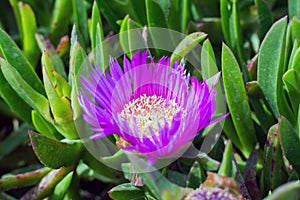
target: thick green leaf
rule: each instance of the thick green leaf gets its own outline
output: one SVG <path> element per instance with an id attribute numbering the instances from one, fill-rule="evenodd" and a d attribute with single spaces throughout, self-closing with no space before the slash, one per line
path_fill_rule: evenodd
<path id="1" fill-rule="evenodd" d="M 117 31 L 119 28 L 119 27 L 116 22 L 118 20 L 122 17 L 119 16 L 119 14 L 123 14 L 125 13 L 118 11 L 120 12 L 115 12 L 114 7 L 113 8 L 112 4 L 116 4 L 117 3 L 114 1 L 113 0 L 108 2 L 107 0 L 96 0 L 96 1 L 101 12 L 109 23 L 112 28 Z M 119 10 L 124 11 L 122 10 L 124 6 L 125 5 L 119 5 L 118 3 L 119 7 Z"/>
<path id="2" fill-rule="evenodd" d="M 80 177 L 76 174 L 74 174 L 72 180 L 72 181 L 67 191 L 67 192 L 64 197 L 64 200 L 70 200 L 68 199 L 76 200 L 80 200 L 82 199 L 80 191 Z"/>
<path id="3" fill-rule="evenodd" d="M 75 38 L 71 43 L 70 60 L 69 62 L 70 68 L 68 80 L 69 83 L 72 87 L 71 94 L 71 105 L 73 112 L 73 120 L 75 120 L 81 116 L 81 107 L 78 100 L 78 92 L 80 92 L 78 86 L 79 82 L 77 85 L 78 72 L 81 67 L 86 67 L 83 65 L 87 64 L 86 61 L 86 55 L 83 49 L 79 43 Z M 72 35 L 75 35 L 75 29 L 74 27 Z M 98 50 L 93 50 L 96 51 Z"/>
<path id="4" fill-rule="evenodd" d="M 78 142 L 61 142 L 47 137 L 41 134 L 36 133 L 32 131 L 29 131 L 30 140 L 36 155 L 43 164 L 51 168 L 57 169 L 61 167 L 62 166 L 69 166 L 73 164 L 78 161 L 81 156 L 82 146 L 82 144 Z"/>
<path id="5" fill-rule="evenodd" d="M 121 47 L 122 45 L 123 50 L 127 55 L 130 59 L 132 57 L 133 53 L 137 50 L 146 49 L 147 47 L 147 45 L 144 39 L 142 34 L 141 29 L 138 29 L 138 25 L 130 18 L 129 19 L 129 15 L 126 15 L 122 22 L 119 35 L 120 41 Z"/>
<path id="6" fill-rule="evenodd" d="M 73 120 L 71 105 L 70 99 L 67 98 L 69 97 L 63 96 L 59 96 L 56 90 L 57 88 L 57 83 L 56 85 L 51 81 L 50 76 L 53 74 L 48 74 L 46 68 L 46 66 L 43 66 L 43 75 L 46 92 L 48 97 L 48 98 L 52 100 L 49 102 L 53 116 L 54 117 L 55 123 L 59 124 L 59 125 Z M 46 54 L 42 54 L 45 55 L 46 58 Z"/>
<path id="7" fill-rule="evenodd" d="M 221 18 L 221 22 L 223 34 L 226 42 L 231 49 L 238 55 L 238 59 L 241 64 L 244 59 L 245 61 L 245 56 L 244 54 L 242 32 L 240 22 L 239 12 L 238 7 L 238 1 L 236 0 L 231 1 L 227 0 L 221 0 L 220 2 Z"/>
<path id="8" fill-rule="evenodd" d="M 261 189 L 264 195 L 268 195 L 266 194 L 271 190 L 273 190 L 282 184 L 286 179 L 286 173 L 281 170 L 284 169 L 284 164 L 282 154 L 282 152 L 279 141 L 279 125 L 277 124 L 272 126 L 269 130 L 266 143 L 264 149 L 264 156 L 262 176 L 262 184 Z"/>
<path id="9" fill-rule="evenodd" d="M 39 93 L 26 82 L 16 69 L 12 67 L 9 63 L 2 59 L 0 59 L 2 74 L 3 72 L 4 76 L 9 83 L 18 94 L 19 96 L 23 98 L 25 102 L 29 104 L 32 108 L 38 111 L 47 121 L 51 122 L 52 120 L 50 113 L 49 105 L 48 101 L 43 95 Z"/>
<path id="10" fill-rule="evenodd" d="M 230 35 L 230 29 L 229 20 L 230 14 L 228 8 L 228 4 L 229 4 L 228 0 L 220 0 L 220 10 L 221 20 L 222 30 L 226 43 L 230 46 L 231 46 Z"/>
<path id="11" fill-rule="evenodd" d="M 259 134 L 258 137 L 258 141 L 264 141 L 270 127 L 271 126 L 275 123 L 277 122 L 277 120 L 269 110 L 267 110 L 267 108 L 263 101 L 259 99 L 254 98 L 249 96 L 249 100 L 250 104 L 253 109 L 253 111 L 256 115 L 257 116 L 252 116 L 253 118 L 262 130 L 263 130 L 264 134 Z"/>
<path id="12" fill-rule="evenodd" d="M 222 67 L 223 79 L 226 97 L 229 109 L 237 134 L 242 145 L 242 149 L 240 149 L 247 158 L 252 151 L 257 141 L 253 123 L 247 97 L 243 80 L 240 70 L 239 66 L 234 56 L 228 47 L 223 43 L 222 54 Z"/>
<path id="13" fill-rule="evenodd" d="M 158 171 L 155 170 L 154 167 L 149 166 L 149 165 L 139 158 L 133 155 L 129 155 L 128 158 L 130 159 L 131 163 L 134 163 L 134 168 L 139 172 L 146 172 L 144 173 L 139 173 L 142 178 L 143 182 L 154 196 L 156 199 L 160 200 L 164 199 L 162 197 L 165 191 L 167 191 L 174 197 L 181 199 L 189 192 L 191 191 L 190 189 L 186 188 L 179 187 L 178 185 L 172 183 L 167 179 Z"/>
<path id="14" fill-rule="evenodd" d="M 194 189 L 199 188 L 200 184 L 203 183 L 206 177 L 204 171 L 202 167 L 199 163 L 200 162 L 196 161 L 195 162 L 192 166 L 189 173 L 187 178 L 186 185 L 187 187 L 192 188 Z"/>
<path id="15" fill-rule="evenodd" d="M 131 199 L 129 200 L 142 199 L 144 196 L 144 191 L 140 188 L 135 186 L 130 183 L 126 183 L 119 185 L 113 188 L 108 192 L 110 197 L 113 199 L 118 200 L 126 200 Z"/>
<path id="16" fill-rule="evenodd" d="M 23 78 L 27 83 L 31 85 L 31 87 L 41 94 L 45 96 L 45 91 L 41 81 L 38 77 L 36 73 L 34 72 L 33 68 L 29 62 L 24 56 L 20 50 L 11 38 L 1 29 L 0 30 L 0 50 L 5 59 L 11 66 L 21 74 Z"/>
<path id="17" fill-rule="evenodd" d="M 209 39 L 206 39 L 203 44 L 202 46 L 201 53 L 201 72 L 203 77 L 207 79 L 213 76 L 219 72 L 216 62 L 215 54 L 210 41 Z"/>
<path id="18" fill-rule="evenodd" d="M 48 196 L 52 194 L 54 190 L 56 185 L 62 180 L 64 179 L 67 174 L 69 174 L 73 169 L 74 171 L 74 165 L 67 167 L 64 166 L 59 169 L 55 170 L 53 170 L 44 177 L 36 187 L 28 191 L 22 198 L 23 199 L 29 199 L 42 200 L 46 198 Z"/>
<path id="19" fill-rule="evenodd" d="M 195 32 L 186 36 L 177 46 L 173 52 L 171 58 L 171 64 L 175 62 L 177 60 L 179 60 L 184 57 L 201 42 L 207 37 L 207 34 L 206 34 L 202 32 Z"/>
<path id="20" fill-rule="evenodd" d="M 245 59 L 245 53 L 243 47 L 243 36 L 242 32 L 238 6 L 238 0 L 233 0 L 232 5 L 231 15 L 230 20 L 230 35 L 232 48 L 236 51 L 240 62 L 242 63 Z"/>
<path id="21" fill-rule="evenodd" d="M 35 185 L 36 184 L 48 173 L 52 170 L 48 168 L 42 168 L 31 172 L 27 172 L 22 174 L 13 175 L 5 176 L 0 179 L 0 192 L 1 192 L 13 189 L 18 188 Z"/>
<path id="22" fill-rule="evenodd" d="M 164 11 L 158 1 L 154 0 L 145 0 L 146 8 L 147 23 L 148 27 L 153 27 L 168 28 L 166 12 L 165 14 Z M 149 37 L 150 35 L 157 55 L 156 56 L 160 57 L 167 54 L 165 52 L 159 48 L 162 44 L 167 44 L 170 42 L 171 34 L 169 34 L 167 29 L 164 31 L 157 29 L 153 28 L 155 29 L 148 29 L 149 33 Z M 161 32 L 164 32 L 166 35 L 163 37 L 161 37 Z"/>
<path id="23" fill-rule="evenodd" d="M 296 72 L 300 74 L 300 48 L 299 48 L 298 48 L 294 55 L 294 56 L 292 60 L 291 68 L 295 70 Z M 300 47 L 300 43 L 299 46 Z"/>
<path id="24" fill-rule="evenodd" d="M 92 9 L 92 22 L 90 31 L 91 45 L 92 49 L 95 50 L 95 48 L 99 45 L 96 40 L 97 33 L 98 34 L 100 35 L 97 37 L 100 37 L 102 42 L 104 40 L 104 36 L 103 27 L 102 23 L 99 9 L 97 4 L 96 1 L 94 1 Z M 99 27 L 99 33 L 98 30 L 98 25 Z"/>
<path id="25" fill-rule="evenodd" d="M 43 134 L 48 137 L 54 139 L 61 139 L 63 138 L 62 135 L 59 134 L 52 124 L 46 121 L 42 116 L 42 115 L 37 112 L 38 111 L 33 110 L 31 115 L 32 117 L 33 124 L 35 128 L 38 132 Z"/>
<path id="26" fill-rule="evenodd" d="M 167 15 L 166 11 L 165 13 L 158 1 L 154 0 L 147 0 L 145 1 L 146 5 L 147 19 L 148 23 L 148 27 L 159 27 L 166 28 L 168 27 L 167 22 Z M 169 2 L 167 1 L 166 1 L 164 2 Z"/>
<path id="27" fill-rule="evenodd" d="M 216 160 L 213 159 L 206 154 L 204 153 L 199 153 L 197 157 L 198 160 L 200 164 L 203 168 L 204 169 L 210 171 L 214 171 L 218 170 L 220 166 L 220 162 Z"/>
<path id="28" fill-rule="evenodd" d="M 298 154 L 300 151 L 300 139 L 297 134 L 293 127 L 287 119 L 282 116 L 280 116 L 279 121 L 279 138 L 282 150 L 283 150 L 285 156 L 288 160 L 292 166 L 295 171 L 297 172 L 299 178 L 300 174 L 300 160 Z"/>
<path id="29" fill-rule="evenodd" d="M 54 69 L 61 75 L 65 78 L 66 78 L 66 74 L 63 61 L 57 53 L 54 46 L 51 43 L 47 38 L 39 34 L 36 34 L 35 36 L 38 43 L 40 49 L 42 53 L 46 53 L 45 52 L 50 56 L 48 56 L 50 61 L 53 65 L 52 69 L 50 70 Z M 41 64 L 45 65 L 45 63 L 43 63 Z M 41 61 L 43 62 L 43 60 Z"/>
<path id="30" fill-rule="evenodd" d="M 242 149 L 243 148 L 237 133 L 234 126 L 232 119 L 233 118 L 229 115 L 230 116 L 226 117 L 223 127 L 224 132 L 229 139 L 230 137 L 230 139 L 233 143 L 238 149 Z"/>
<path id="31" fill-rule="evenodd" d="M 293 17 L 290 23 L 290 29 L 291 39 L 293 43 L 295 40 L 296 39 L 300 39 L 300 22 L 299 18 L 295 17 Z M 300 1 L 298 0 L 299 4 L 300 7 Z"/>
<path id="32" fill-rule="evenodd" d="M 208 38 L 207 40 L 205 40 L 202 46 L 201 53 L 201 69 L 202 77 L 205 79 L 207 79 L 214 76 L 215 75 L 219 72 L 216 62 L 215 55 L 211 44 Z M 220 82 L 219 80 L 215 87 L 216 91 L 217 91 L 216 102 L 217 106 L 216 111 L 216 113 L 220 113 L 224 112 L 225 103 L 224 102 L 223 93 L 221 87 Z"/>
<path id="33" fill-rule="evenodd" d="M 97 158 L 93 155 L 86 149 L 85 149 L 83 153 L 82 160 L 93 170 L 96 174 L 94 175 L 96 178 L 96 175 L 97 174 L 102 176 L 103 177 L 110 182 L 113 182 L 118 183 L 119 181 L 123 181 L 123 179 L 116 179 L 117 174 L 115 170 L 109 167 L 110 165 L 104 162 L 102 164 L 102 159 L 100 162 L 99 159 L 101 158 Z"/>
<path id="34" fill-rule="evenodd" d="M 124 52 L 126 53 L 129 58 L 131 58 L 133 52 L 131 51 L 135 49 L 132 48 L 132 40 L 134 40 L 137 38 L 132 38 L 130 33 L 131 33 L 130 29 L 134 29 L 134 25 L 132 20 L 129 17 L 129 15 L 126 15 L 124 19 L 123 19 L 121 24 L 119 37 L 120 43 Z"/>
<path id="35" fill-rule="evenodd" d="M 32 109 L 31 108 L 15 91 L 10 85 L 7 81 L 3 75 L 2 70 L 0 73 L 0 95 L 14 112 L 18 115 L 21 119 L 30 124 L 32 124 L 31 116 L 30 114 Z"/>
<path id="36" fill-rule="evenodd" d="M 68 27 L 67 25 L 69 24 L 72 16 L 72 3 L 69 1 L 71 0 L 56 0 L 54 6 L 54 8 L 52 16 L 52 20 L 50 28 L 50 38 L 53 43 L 56 44 L 58 43 L 61 37 L 67 33 Z"/>
<path id="37" fill-rule="evenodd" d="M 289 70 L 283 75 L 283 81 L 287 90 L 290 100 L 295 116 L 298 114 L 298 110 L 300 102 L 300 87 L 299 89 L 300 83 L 300 74 L 298 73 L 293 69 Z"/>
<path id="38" fill-rule="evenodd" d="M 298 132 L 298 136 L 300 139 L 300 105 L 299 103 L 298 114 L 297 122 Z"/>
<path id="39" fill-rule="evenodd" d="M 269 6 L 266 1 L 262 0 L 255 0 L 255 3 L 257 8 L 259 23 L 258 34 L 261 41 L 265 35 L 266 34 L 268 30 L 271 26 L 273 22 L 273 19 L 271 11 Z"/>
<path id="40" fill-rule="evenodd" d="M 171 3 L 170 13 L 168 19 L 168 27 L 174 30 L 179 31 L 182 33 L 186 33 L 187 25 L 190 18 L 190 0 L 183 1 L 179 0 L 173 0 L 169 3 Z"/>
<path id="41" fill-rule="evenodd" d="M 90 63 L 88 63 L 87 55 L 79 42 L 77 33 L 76 28 L 77 27 L 73 26 L 71 37 L 70 57 L 69 64 L 69 70 L 68 81 L 71 86 L 72 86 L 75 84 L 77 75 L 80 68 L 88 68 L 89 65 L 90 67 Z M 98 36 L 97 34 L 96 38 Z"/>
<path id="42" fill-rule="evenodd" d="M 187 175 L 184 174 L 180 172 L 172 170 L 168 170 L 166 178 L 173 183 L 174 183 L 179 186 L 184 187 L 186 186 L 187 179 Z"/>
<path id="43" fill-rule="evenodd" d="M 288 10 L 289 18 L 292 19 L 295 15 L 299 20 L 300 18 L 300 1 L 298 0 L 289 0 L 288 3 Z"/>
<path id="44" fill-rule="evenodd" d="M 33 39 L 35 34 L 37 31 L 37 26 L 34 13 L 30 6 L 27 4 L 22 3 L 24 2 L 19 2 L 19 7 L 21 20 L 22 26 L 22 36 L 23 36 L 22 40 L 23 50 L 24 54 L 33 66 L 35 66 L 36 65 L 40 55 L 39 54 L 37 50 L 37 44 L 36 40 Z"/>
<path id="45" fill-rule="evenodd" d="M 89 33 L 87 23 L 87 13 L 85 5 L 84 0 L 72 0 L 74 17 L 75 22 L 78 34 L 79 32 L 82 37 L 83 37 L 83 41 L 81 41 L 82 46 L 83 44 L 87 45 L 89 41 Z M 80 40 L 81 40 L 80 36 L 79 39 Z"/>
<path id="46" fill-rule="evenodd" d="M 231 141 L 228 141 L 224 152 L 223 154 L 223 158 L 218 173 L 219 174 L 223 176 L 232 177 L 234 175 L 233 166 L 233 147 Z"/>
<path id="47" fill-rule="evenodd" d="M 292 68 L 292 64 L 294 63 L 296 52 L 297 54 L 298 49 L 300 46 L 300 41 L 299 39 L 295 39 L 297 40 L 294 40 L 292 51 L 291 51 L 288 64 L 288 69 L 291 69 Z"/>
<path id="48" fill-rule="evenodd" d="M 67 192 L 71 184 L 73 178 L 74 172 L 71 172 L 68 174 L 56 185 L 54 190 L 49 199 L 50 200 L 59 200 L 63 199 L 63 198 Z"/>
<path id="49" fill-rule="evenodd" d="M 293 124 L 295 120 L 292 112 L 289 106 L 283 90 L 282 76 L 285 69 L 284 66 L 285 37 L 287 22 L 285 17 L 276 22 L 271 28 L 264 39 L 260 49 L 258 61 L 258 83 L 274 115 L 278 118 L 280 113 L 281 114 L 288 118 Z"/>
<path id="50" fill-rule="evenodd" d="M 300 199 L 300 184 L 298 181 L 294 181 L 285 184 L 276 189 L 272 195 L 270 196 L 269 200 L 284 200 L 282 199 L 296 200 Z"/>

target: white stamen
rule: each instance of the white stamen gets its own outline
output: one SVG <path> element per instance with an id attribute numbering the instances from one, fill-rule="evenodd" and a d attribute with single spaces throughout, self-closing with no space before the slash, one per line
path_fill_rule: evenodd
<path id="1" fill-rule="evenodd" d="M 131 129 L 133 129 L 134 121 L 135 117 L 137 126 L 138 129 L 139 137 L 144 138 L 142 137 L 147 137 L 151 136 L 149 129 L 150 126 L 155 133 L 158 137 L 159 129 L 159 124 L 162 128 L 166 120 L 169 126 L 171 125 L 174 116 L 180 111 L 184 112 L 184 109 L 173 100 L 167 100 L 160 96 L 152 95 L 154 96 L 147 96 L 144 94 L 138 98 L 133 100 L 126 104 L 120 114 L 120 116 L 128 122 Z"/>

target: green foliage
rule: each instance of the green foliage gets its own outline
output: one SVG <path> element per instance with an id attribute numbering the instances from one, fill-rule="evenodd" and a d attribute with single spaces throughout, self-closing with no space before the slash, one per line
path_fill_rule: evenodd
<path id="1" fill-rule="evenodd" d="M 243 195 L 253 199 L 299 199 L 300 105 L 300 0 L 283 1 L 211 0 L 132 0 L 128 1 L 110 0 L 48 0 L 43 2 L 36 0 L 7 0 L 0 3 L 0 139 L 0 163 L 17 160 L 10 168 L 5 165 L 0 167 L 1 174 L 8 173 L 0 178 L 0 193 L 22 187 L 35 186 L 21 197 L 26 199 L 80 199 L 81 183 L 92 185 L 91 180 L 97 181 L 111 190 L 102 192 L 97 187 L 97 194 L 87 192 L 93 198 L 104 198 L 108 196 L 116 200 L 129 199 L 183 199 L 186 194 L 200 186 L 205 181 L 208 171 L 214 171 L 221 175 L 235 178 L 240 183 Z M 190 60 L 185 61 L 187 72 L 201 80 L 206 80 L 217 89 L 217 110 L 215 118 L 224 113 L 224 97 L 231 116 L 226 118 L 220 139 L 214 138 L 216 145 L 208 148 L 214 152 L 198 152 L 189 157 L 182 157 L 160 170 L 154 168 L 148 172 L 144 172 L 149 166 L 141 160 L 131 159 L 124 151 L 106 150 L 114 155 L 95 158 L 84 146 L 93 142 L 86 138 L 77 139 L 86 129 L 78 129 L 75 125 L 83 120 L 81 106 L 78 99 L 81 73 L 85 66 L 92 65 L 99 66 L 104 73 L 109 63 L 108 57 L 124 51 L 129 58 L 139 49 L 147 49 L 149 42 L 155 48 L 149 50 L 156 59 L 162 56 L 170 56 L 172 62 L 191 57 L 200 65 L 195 67 L 202 70 L 192 70 Z M 202 131 L 194 142 L 195 148 L 200 150 L 207 136 L 222 124 L 217 124 Z M 24 146 L 34 152 L 39 161 L 31 160 L 30 155 L 21 160 L 19 154 L 24 153 Z M 108 41 L 112 34 L 119 34 L 120 44 L 113 46 Z M 108 167 L 121 162 L 124 173 Z M 136 170 L 145 173 L 134 173 L 129 170 L 130 162 L 135 164 Z M 172 53 L 162 48 L 161 44 L 172 44 Z M 155 27 L 165 28 L 164 36 L 156 33 Z M 3 193 L 0 198 L 16 199 Z M 26 166 L 30 167 L 18 172 L 14 170 Z M 172 31 L 177 31 L 181 38 L 175 37 Z M 222 79 L 216 83 L 220 75 L 221 70 Z M 112 136 L 110 140 L 115 142 L 116 138 Z"/>

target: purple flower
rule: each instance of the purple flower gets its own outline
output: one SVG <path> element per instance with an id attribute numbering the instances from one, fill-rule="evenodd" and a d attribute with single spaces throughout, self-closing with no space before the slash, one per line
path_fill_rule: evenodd
<path id="1" fill-rule="evenodd" d="M 222 176 L 215 173 L 209 172 L 207 172 L 207 177 L 204 183 L 197 189 L 188 194 L 184 199 L 185 200 L 242 200 L 244 199 L 240 193 L 239 185 L 235 182 L 235 180 L 229 177 Z"/>
<path id="2" fill-rule="evenodd" d="M 214 122 L 223 119 L 226 115 L 216 120 L 211 120 L 216 109 L 216 92 L 214 88 L 209 86 L 206 82 L 198 82 L 195 76 L 191 78 L 185 71 L 183 62 L 175 62 L 170 68 L 170 59 L 163 57 L 156 63 L 152 57 L 147 56 L 147 50 L 142 53 L 138 52 L 129 60 L 124 56 L 122 69 L 117 60 L 113 59 L 110 60 L 109 72 L 103 74 L 99 68 L 92 69 L 89 73 L 89 77 L 83 77 L 81 81 L 83 86 L 79 98 L 84 112 L 83 116 L 86 122 L 91 126 L 94 133 L 90 139 L 95 139 L 107 136 L 107 135 L 116 134 L 120 137 L 116 144 L 122 149 L 135 152 L 146 156 L 152 163 L 159 158 L 172 157 L 181 150 L 187 147 L 190 143 L 197 135 L 199 131 Z"/>
<path id="3" fill-rule="evenodd" d="M 211 187 L 201 186 L 200 188 L 190 193 L 184 200 L 241 200 L 244 199 L 240 196 L 237 196 L 232 193 L 227 189 L 223 189 L 218 187 Z"/>

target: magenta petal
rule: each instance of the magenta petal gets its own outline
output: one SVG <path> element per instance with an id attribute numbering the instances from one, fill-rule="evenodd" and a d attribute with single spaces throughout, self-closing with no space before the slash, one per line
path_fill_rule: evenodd
<path id="1" fill-rule="evenodd" d="M 123 63 L 123 70 L 116 59 L 111 59 L 109 69 L 103 74 L 99 68 L 91 69 L 89 75 L 81 79 L 82 86 L 79 101 L 82 107 L 84 120 L 90 125 L 94 134 L 90 139 L 97 139 L 112 134 L 117 134 L 131 144 L 123 148 L 128 151 L 136 151 L 146 156 L 150 165 L 157 161 L 157 159 L 168 157 L 175 155 L 177 151 L 190 143 L 200 130 L 227 117 L 228 113 L 216 119 L 212 119 L 216 109 L 216 91 L 214 87 L 210 87 L 205 81 L 199 82 L 196 77 L 191 77 L 186 72 L 183 59 L 181 62 L 175 61 L 170 68 L 170 59 L 166 57 L 162 57 L 154 64 L 154 58 L 149 57 L 149 62 L 147 62 L 149 52 L 145 51 L 140 53 L 139 49 L 134 56 L 129 61 L 124 54 Z M 148 102 L 147 105 L 137 103 L 139 99 L 144 95 L 151 97 L 158 97 L 164 99 L 165 107 L 159 110 L 152 111 L 158 114 L 168 107 L 174 101 L 181 109 L 171 116 L 169 123 L 165 114 L 154 129 L 150 116 L 149 121 L 143 122 L 138 121 L 138 119 L 143 119 L 142 112 L 150 112 L 152 104 Z M 126 107 L 128 116 L 124 118 L 121 114 L 126 105 L 131 105 Z M 140 126 L 147 126 L 140 130 Z M 140 132 L 145 129 L 147 133 Z M 175 110 L 177 106 L 170 108 Z"/>

